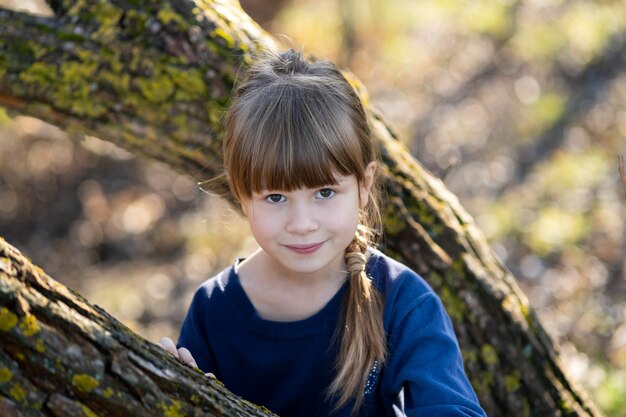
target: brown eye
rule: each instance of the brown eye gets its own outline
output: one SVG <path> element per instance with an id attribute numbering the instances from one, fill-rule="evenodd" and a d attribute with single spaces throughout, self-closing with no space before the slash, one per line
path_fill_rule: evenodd
<path id="1" fill-rule="evenodd" d="M 271 203 L 277 203 L 284 202 L 285 200 L 283 195 L 279 194 L 271 194 L 265 197 L 266 201 L 270 202 Z"/>
<path id="2" fill-rule="evenodd" d="M 324 199 L 328 199 L 332 197 L 335 193 L 335 191 L 331 189 L 327 188 L 323 188 L 316 193 L 316 197 L 319 198 Z"/>

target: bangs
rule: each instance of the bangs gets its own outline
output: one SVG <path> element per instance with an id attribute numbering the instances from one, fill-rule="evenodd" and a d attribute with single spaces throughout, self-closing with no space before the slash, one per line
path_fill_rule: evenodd
<path id="1" fill-rule="evenodd" d="M 305 187 L 312 188 L 337 184 L 336 175 L 356 175 L 359 181 L 367 161 L 362 161 L 358 138 L 352 127 L 348 111 L 329 95 L 320 95 L 318 91 L 293 87 L 287 84 L 279 86 L 266 94 L 266 107 L 254 109 L 239 131 L 247 149 L 239 148 L 238 156 L 232 155 L 239 160 L 230 167 L 238 167 L 238 172 L 230 172 L 231 184 L 240 197 L 250 198 L 254 192 L 260 192 L 264 190 L 279 190 L 290 191 Z"/>
<path id="2" fill-rule="evenodd" d="M 301 188 L 312 188 L 338 184 L 334 175 L 350 175 L 347 171 L 333 159 L 329 150 L 311 144 L 301 140 L 296 141 L 294 135 L 276 139 L 273 147 L 268 146 L 251 167 L 251 179 L 250 190 L 255 193 L 264 190 L 278 190 L 291 191 Z"/>

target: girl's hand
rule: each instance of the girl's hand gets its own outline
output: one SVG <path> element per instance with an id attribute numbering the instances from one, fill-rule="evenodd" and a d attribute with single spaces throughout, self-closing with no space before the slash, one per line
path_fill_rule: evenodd
<path id="1" fill-rule="evenodd" d="M 165 350 L 180 360 L 184 363 L 195 368 L 199 368 L 189 350 L 185 348 L 181 348 L 177 349 L 173 341 L 169 338 L 165 337 L 160 340 L 158 344 L 160 346 Z M 204 375 L 215 379 L 215 376 L 211 373 L 207 373 Z"/>

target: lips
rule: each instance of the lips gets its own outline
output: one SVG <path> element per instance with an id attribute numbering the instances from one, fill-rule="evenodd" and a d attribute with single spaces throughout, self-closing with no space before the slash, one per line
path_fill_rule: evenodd
<path id="1" fill-rule="evenodd" d="M 285 247 L 294 252 L 300 254 L 307 254 L 315 252 L 318 249 L 322 246 L 324 242 L 319 242 L 321 243 L 309 244 L 308 244 L 285 245 Z"/>

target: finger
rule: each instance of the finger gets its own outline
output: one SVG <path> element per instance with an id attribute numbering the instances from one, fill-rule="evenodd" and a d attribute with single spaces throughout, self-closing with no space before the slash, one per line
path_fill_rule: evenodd
<path id="1" fill-rule="evenodd" d="M 188 349 L 184 348 L 180 348 L 179 350 L 178 348 L 178 355 L 181 360 L 185 363 L 189 365 L 197 368 L 198 367 L 193 357 Z"/>
<path id="2" fill-rule="evenodd" d="M 178 352 L 174 343 L 171 339 L 170 339 L 166 337 L 164 338 L 163 338 L 159 341 L 159 345 L 169 353 L 173 355 L 178 358 L 179 356 Z"/>

